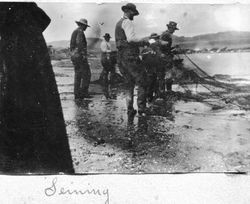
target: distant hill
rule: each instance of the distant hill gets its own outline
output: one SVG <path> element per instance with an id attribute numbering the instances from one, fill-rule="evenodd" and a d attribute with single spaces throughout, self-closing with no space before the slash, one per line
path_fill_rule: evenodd
<path id="1" fill-rule="evenodd" d="M 194 49 L 198 49 L 209 48 L 207 49 L 216 48 L 225 48 L 223 47 L 232 48 L 241 48 L 250 47 L 250 32 L 230 31 L 226 31 L 228 32 L 220 32 L 216 33 L 199 35 L 191 37 L 178 36 L 174 36 L 173 39 L 174 43 L 182 45 L 183 48 Z"/>
<path id="2" fill-rule="evenodd" d="M 223 47 L 232 48 L 241 48 L 250 47 L 250 32 L 230 31 L 226 31 L 228 32 L 222 32 L 207 34 L 199 35 L 191 37 L 177 36 L 173 36 L 173 43 L 181 45 L 183 48 L 192 49 L 198 49 L 209 48 L 207 49 L 216 48 L 225 48 Z M 87 38 L 88 45 L 88 49 L 95 52 L 100 51 L 100 44 L 102 40 L 103 39 L 95 38 Z M 54 41 L 47 44 L 51 45 L 56 49 L 68 48 L 69 46 L 69 41 L 67 40 L 64 40 L 60 41 Z M 111 45 L 114 50 L 115 48 L 115 42 L 111 40 Z"/>
<path id="3" fill-rule="evenodd" d="M 60 49 L 64 48 L 68 48 L 70 43 L 68 40 L 61 40 L 59 41 L 53 41 L 46 44 L 49 45 L 50 45 L 54 47 L 55 48 L 60 48 L 58 49 L 62 48 Z"/>
<path id="4" fill-rule="evenodd" d="M 96 38 L 87 38 L 88 50 L 93 51 L 100 51 L 100 45 L 102 41 L 102 39 Z M 70 41 L 68 40 L 62 40 L 60 41 L 53 41 L 46 44 L 51 45 L 52 45 L 54 49 L 60 49 L 69 48 L 70 44 Z M 115 43 L 114 41 L 110 41 L 112 49 L 115 49 Z"/>

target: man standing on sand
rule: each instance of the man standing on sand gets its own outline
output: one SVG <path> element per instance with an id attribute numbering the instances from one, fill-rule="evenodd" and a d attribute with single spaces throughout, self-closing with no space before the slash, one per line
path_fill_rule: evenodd
<path id="1" fill-rule="evenodd" d="M 78 26 L 78 27 L 72 34 L 70 44 L 70 50 L 72 54 L 71 59 L 75 69 L 75 73 L 74 90 L 75 99 L 82 99 L 90 97 L 88 92 L 91 76 L 90 68 L 88 63 L 87 54 L 87 43 L 86 38 L 84 32 L 87 28 L 88 27 L 90 27 L 86 19 L 80 19 L 81 20 L 75 22 Z"/>
<path id="2" fill-rule="evenodd" d="M 114 60 L 114 55 L 112 52 L 111 48 L 110 39 L 111 37 L 109 33 L 107 33 L 103 36 L 104 38 L 104 40 L 102 41 L 100 46 L 101 50 L 101 63 L 103 67 L 103 70 L 100 76 L 100 79 L 103 83 L 104 93 L 107 99 L 111 98 L 110 94 L 109 93 L 109 83 L 110 85 L 114 83 L 115 73 L 115 66 L 116 60 Z M 110 75 L 110 80 L 109 77 L 109 73 Z"/>
<path id="3" fill-rule="evenodd" d="M 150 39 L 149 41 L 150 45 L 146 47 L 142 50 L 142 60 L 146 69 L 148 82 L 147 93 L 147 99 L 150 104 L 158 93 L 157 91 L 158 86 L 157 73 L 159 65 L 160 55 L 161 54 L 160 49 L 161 44 L 160 39 L 160 35 L 159 35 L 156 33 L 152 33 L 150 37 L 148 38 Z"/>
<path id="4" fill-rule="evenodd" d="M 146 115 L 146 89 L 147 85 L 146 76 L 146 72 L 139 57 L 140 52 L 139 48 L 149 44 L 147 41 L 141 40 L 136 37 L 135 29 L 133 22 L 134 16 L 140 15 L 134 4 L 128 3 L 121 8 L 125 15 L 120 19 L 116 25 L 115 32 L 115 36 L 116 44 L 118 51 L 118 65 L 121 73 L 125 78 L 128 84 L 127 107 L 127 111 L 128 115 L 135 115 L 137 111 L 133 107 L 133 101 L 135 84 L 139 85 L 138 86 L 138 96 L 137 100 L 138 110 L 139 115 Z"/>
<path id="5" fill-rule="evenodd" d="M 161 53 L 162 51 L 161 60 L 161 65 L 162 63 L 161 70 L 158 75 L 159 77 L 159 90 L 161 97 L 164 97 L 165 91 L 165 81 L 166 80 L 167 87 L 167 90 L 170 91 L 172 90 L 172 85 L 173 81 L 170 75 L 167 79 L 166 79 L 165 78 L 166 74 L 166 72 L 169 72 L 170 73 L 173 66 L 173 52 L 175 48 L 176 47 L 172 47 L 172 37 L 173 33 L 177 30 L 179 30 L 177 27 L 177 23 L 173 21 L 170 21 L 169 24 L 166 25 L 168 28 L 169 29 L 162 33 L 161 38 L 160 36 L 161 41 L 165 42 L 164 45 L 161 46 Z"/>
<path id="6" fill-rule="evenodd" d="M 116 64 L 112 63 L 111 55 L 112 49 L 111 51 L 111 46 L 110 41 L 109 43 L 111 37 L 109 33 L 107 33 L 103 36 L 104 38 L 100 46 L 101 50 L 101 63 L 103 67 L 103 71 L 102 76 L 104 83 L 105 86 L 109 85 L 108 84 L 108 76 L 110 72 L 110 83 L 114 82 L 113 81 L 114 76 L 115 72 L 115 65 Z"/>

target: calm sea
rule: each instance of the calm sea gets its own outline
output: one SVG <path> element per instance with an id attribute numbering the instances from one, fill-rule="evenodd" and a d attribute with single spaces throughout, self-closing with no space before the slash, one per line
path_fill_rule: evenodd
<path id="1" fill-rule="evenodd" d="M 205 71 L 210 75 L 219 74 L 223 74 L 230 75 L 234 77 L 238 77 L 247 78 L 250 76 L 250 53 L 248 52 L 241 52 L 237 53 L 206 53 L 192 54 L 188 55 L 191 59 Z M 190 62 L 186 59 L 184 60 L 185 64 L 189 66 Z"/>

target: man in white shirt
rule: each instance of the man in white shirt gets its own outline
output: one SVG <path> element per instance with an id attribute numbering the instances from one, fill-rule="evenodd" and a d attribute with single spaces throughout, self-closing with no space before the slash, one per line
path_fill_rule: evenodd
<path id="1" fill-rule="evenodd" d="M 101 47 L 102 54 L 103 53 L 110 53 L 111 51 L 110 39 L 111 37 L 109 33 L 105 33 L 104 37 L 103 35 L 104 39 L 102 42 L 100 47 Z"/>
<path id="2" fill-rule="evenodd" d="M 111 37 L 109 33 L 107 33 L 103 36 L 104 38 L 104 40 L 102 41 L 100 46 L 101 50 L 101 63 L 103 67 L 103 71 L 101 74 L 100 79 L 103 80 L 104 84 L 104 86 L 107 86 L 109 83 L 108 76 L 110 72 L 110 83 L 113 83 L 113 79 L 115 74 L 115 64 L 112 59 L 111 52 L 112 52 L 111 47 L 110 41 L 109 43 Z"/>
<path id="3" fill-rule="evenodd" d="M 121 8 L 125 15 L 120 19 L 116 25 L 115 34 L 116 44 L 118 51 L 118 63 L 121 74 L 124 76 L 128 84 L 127 107 L 128 115 L 135 115 L 137 111 L 133 107 L 133 99 L 135 84 L 139 85 L 138 86 L 138 94 L 137 92 L 138 97 L 137 102 L 139 115 L 143 115 L 146 114 L 146 90 L 147 86 L 145 66 L 144 68 L 139 57 L 140 52 L 139 47 L 143 47 L 144 45 L 148 45 L 148 42 L 137 38 L 133 22 L 134 16 L 140 15 L 134 4 L 129 3 Z"/>

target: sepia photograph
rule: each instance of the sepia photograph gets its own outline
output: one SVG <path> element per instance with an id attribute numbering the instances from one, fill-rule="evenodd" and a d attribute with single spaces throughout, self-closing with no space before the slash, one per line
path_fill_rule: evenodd
<path id="1" fill-rule="evenodd" d="M 248 173 L 250 168 L 250 4 L 192 4 L 119 2 L 115 3 L 61 2 L 0 2 L 0 174 L 7 174 L 93 174 L 106 174 L 205 173 Z"/>

